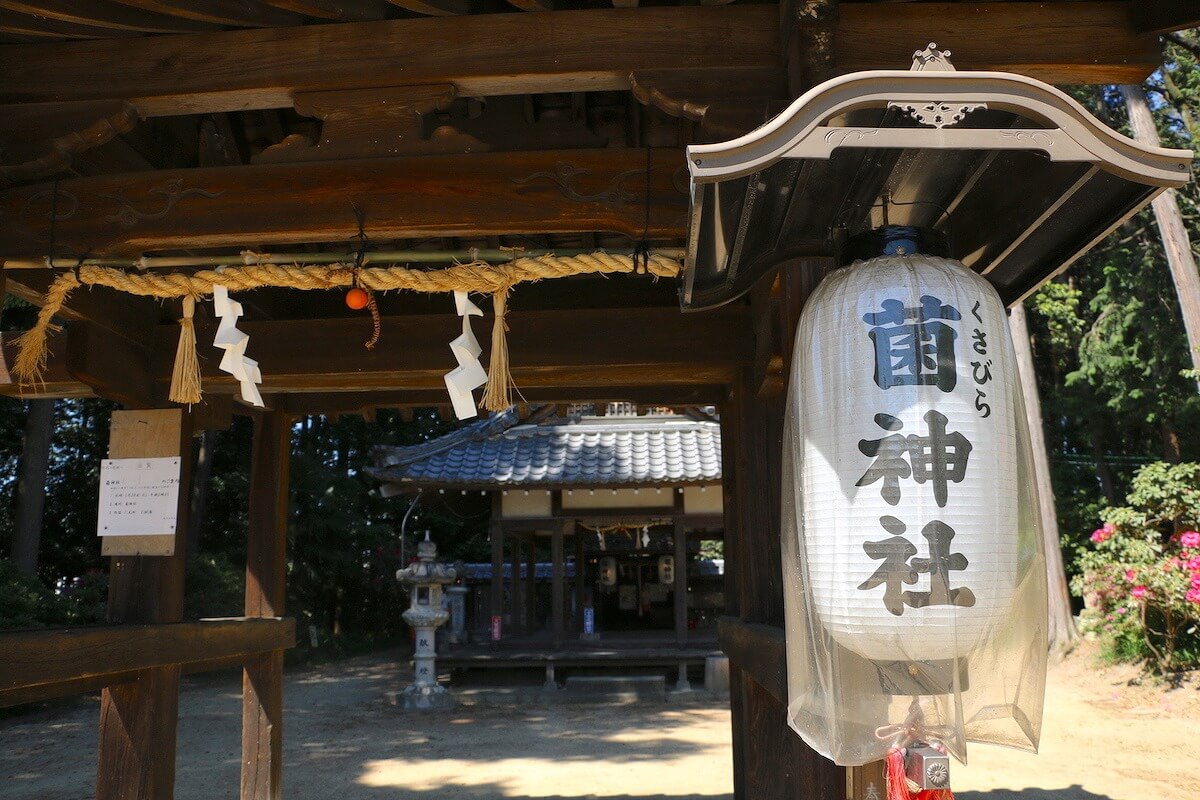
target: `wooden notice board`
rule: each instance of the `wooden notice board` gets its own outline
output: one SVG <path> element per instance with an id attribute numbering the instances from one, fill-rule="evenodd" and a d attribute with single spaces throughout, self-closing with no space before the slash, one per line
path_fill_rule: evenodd
<path id="1" fill-rule="evenodd" d="M 180 456 L 190 457 L 190 453 L 182 454 L 182 409 L 177 409 L 113 411 L 111 420 L 109 458 L 150 458 Z M 102 556 L 167 556 L 175 554 L 176 534 L 163 535 L 115 536 L 102 536 Z M 180 486 L 180 514 L 186 508 L 187 492 Z"/>

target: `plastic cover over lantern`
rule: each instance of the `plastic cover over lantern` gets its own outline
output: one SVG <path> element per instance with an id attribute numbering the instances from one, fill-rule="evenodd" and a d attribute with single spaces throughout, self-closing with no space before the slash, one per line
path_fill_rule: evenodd
<path id="1" fill-rule="evenodd" d="M 844 766 L 868 763 L 918 741 L 939 743 L 965 763 L 967 740 L 1036 750 L 1040 733 L 1047 645 L 1046 578 L 1029 440 L 1005 309 L 991 284 L 956 261 L 921 255 L 898 255 L 857 262 L 829 274 L 806 304 L 796 336 L 784 442 L 783 534 L 790 725 L 817 751 Z"/>

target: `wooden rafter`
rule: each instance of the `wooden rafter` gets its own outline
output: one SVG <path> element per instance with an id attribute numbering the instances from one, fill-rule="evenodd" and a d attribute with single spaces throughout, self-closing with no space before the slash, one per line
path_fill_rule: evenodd
<path id="1" fill-rule="evenodd" d="M 687 199 L 681 152 L 673 150 L 650 151 L 649 217 L 645 216 L 647 150 L 593 150 L 479 154 L 162 171 L 76 179 L 59 183 L 56 232 L 57 253 L 136 254 L 155 250 L 225 246 L 245 248 L 277 243 L 344 241 L 356 233 L 355 204 L 364 211 L 366 231 L 373 239 L 605 231 L 655 239 L 682 237 L 685 230 Z M 0 192 L 0 257 L 41 256 L 46 249 L 55 184 L 39 184 Z"/>
<path id="2" fill-rule="evenodd" d="M 683 315 L 675 308 L 648 308 L 522 311 L 518 305 L 510 314 L 509 346 L 514 383 L 528 401 L 590 401 L 598 398 L 676 404 L 718 403 L 720 390 L 752 356 L 747 308 L 730 306 L 703 314 Z M 447 402 L 442 375 L 455 365 L 445 343 L 462 331 L 451 307 L 445 314 L 383 317 L 383 336 L 371 352 L 360 346 L 370 332 L 370 321 L 364 318 L 243 322 L 238 326 L 251 336 L 251 351 L 262 367 L 264 395 L 297 395 L 285 405 L 290 410 L 352 410 L 369 405 L 376 394 L 380 405 L 427 405 Z M 114 357 L 112 343 L 99 336 L 54 337 L 45 379 L 60 396 L 94 393 L 108 397 L 114 388 L 153 385 L 152 395 L 164 398 L 171 374 L 179 326 L 166 324 L 157 329 L 150 366 Z M 215 329 L 210 325 L 197 326 L 205 391 L 217 395 L 237 391 L 236 382 L 217 369 L 218 353 L 208 346 Z M 0 394 L 20 395 L 20 386 L 0 386 Z M 486 330 L 476 331 L 485 350 L 490 344 Z M 333 394 L 355 394 L 348 404 L 334 398 Z M 29 387 L 37 397 L 41 387 Z"/>
<path id="3" fill-rule="evenodd" d="M 131 100 L 144 116 L 290 106 L 293 91 L 449 83 L 467 95 L 627 89 L 630 72 L 676 70 L 698 79 L 779 81 L 779 12 L 774 5 L 580 10 L 530 15 L 494 14 L 308 26 L 268 31 L 246 30 L 139 39 L 135 41 L 0 46 L 0 101 L 7 105 L 31 102 L 109 99 Z M 1129 27 L 1127 2 L 1085 0 L 1081 2 L 1015 3 L 843 4 L 835 27 L 834 70 L 909 66 L 913 49 L 932 39 L 953 50 L 959 69 L 1008 69 L 1052 82 L 1138 82 L 1159 63 L 1155 36 L 1135 34 Z M 166 0 L 138 0 L 139 6 L 164 10 Z"/>
<path id="4" fill-rule="evenodd" d="M 0 0 L 0 9 L 7 11 L 68 23 L 93 26 L 97 28 L 152 33 L 176 33 L 215 30 L 216 25 L 156 13 L 131 7 L 109 0 Z"/>
<path id="5" fill-rule="evenodd" d="M 1192 0 L 1133 0 L 1132 7 L 1133 27 L 1140 32 L 1165 33 L 1200 26 L 1200 5 Z"/>

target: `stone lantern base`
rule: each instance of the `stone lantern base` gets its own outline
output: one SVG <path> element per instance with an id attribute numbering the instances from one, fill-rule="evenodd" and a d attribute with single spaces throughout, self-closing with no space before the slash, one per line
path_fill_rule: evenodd
<path id="1" fill-rule="evenodd" d="M 440 685 L 428 686 L 410 685 L 398 692 L 389 692 L 388 699 L 392 704 L 406 710 L 442 710 L 455 708 L 457 702 L 453 695 Z"/>

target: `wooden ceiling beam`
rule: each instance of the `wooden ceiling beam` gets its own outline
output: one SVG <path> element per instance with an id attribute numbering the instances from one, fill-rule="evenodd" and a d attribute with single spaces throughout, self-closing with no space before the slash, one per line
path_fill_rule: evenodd
<path id="1" fill-rule="evenodd" d="M 1166 33 L 1200 26 L 1200 5 L 1186 0 L 1133 0 L 1132 4 L 1133 26 L 1137 31 L 1145 33 Z"/>
<path id="2" fill-rule="evenodd" d="M 264 0 L 271 6 L 290 12 L 332 21 L 354 22 L 386 19 L 388 8 L 387 0 Z"/>
<path id="3" fill-rule="evenodd" d="M 931 41 L 952 52 L 952 60 L 958 70 L 1010 71 L 1054 84 L 1085 83 L 1139 83 L 1161 64 L 1157 37 L 1132 30 L 1129 0 L 1061 1 L 1032 3 L 1017 2 L 839 3 L 833 40 L 834 68 L 839 73 L 881 68 L 908 68 L 914 51 Z"/>
<path id="4" fill-rule="evenodd" d="M 562 389 L 585 386 L 594 400 L 596 387 L 614 387 L 604 394 L 621 396 L 621 389 L 681 386 L 710 386 L 728 383 L 738 368 L 750 358 L 748 310 L 743 306 L 728 306 L 701 314 L 684 315 L 676 308 L 521 311 L 519 305 L 509 313 L 510 369 L 517 389 L 570 395 Z M 383 318 L 381 339 L 371 351 L 361 345 L 372 331 L 369 318 L 241 322 L 238 327 L 250 336 L 247 355 L 257 360 L 263 373 L 263 393 L 411 391 L 433 391 L 425 397 L 445 402 L 443 375 L 456 365 L 446 343 L 461 333 L 461 320 L 451 313 Z M 205 390 L 231 392 L 237 384 L 231 376 L 217 370 L 219 352 L 208 346 L 216 329 L 208 324 L 196 325 Z M 163 325 L 156 336 L 152 372 L 160 386 L 169 383 L 176 348 L 174 326 Z M 479 325 L 476 333 L 486 354 L 490 345 L 490 326 Z"/>
<path id="5" fill-rule="evenodd" d="M 135 41 L 6 45 L 0 48 L 0 105 L 112 99 L 131 100 L 143 117 L 291 106 L 293 92 L 450 83 L 464 96 L 628 89 L 630 72 L 677 71 L 702 80 L 781 82 L 778 5 L 727 5 L 557 11 L 533 15 L 487 14 L 303 26 L 282 30 L 244 30 L 144 38 Z M 1159 63 L 1156 37 L 1131 30 L 1129 3 L 1122 0 L 1081 0 L 1077 2 L 991 3 L 842 4 L 835 25 L 834 70 L 842 72 L 871 68 L 908 68 L 914 49 L 932 40 L 952 49 L 958 69 L 1006 69 L 1057 83 L 1138 82 Z M 139 7 L 182 16 L 180 0 L 135 0 Z"/>
<path id="6" fill-rule="evenodd" d="M 727 390 L 721 384 L 703 385 L 650 387 L 578 386 L 522 389 L 522 396 L 528 403 L 547 403 L 551 409 L 559 403 L 624 402 L 676 407 L 715 405 L 721 403 Z M 274 395 L 276 410 L 297 414 L 314 413 L 331 415 L 361 413 L 382 408 L 425 408 L 445 405 L 449 400 L 444 388 L 402 391 L 298 393 Z"/>
<path id="7" fill-rule="evenodd" d="M 527 402 L 584 402 L 607 399 L 674 405 L 718 403 L 722 389 L 751 357 L 749 308 L 732 304 L 703 314 L 682 314 L 677 308 L 573 309 L 523 312 L 518 306 L 510 311 L 508 341 L 514 382 Z M 446 343 L 462 332 L 459 318 L 451 313 L 382 318 L 382 337 L 372 351 L 362 346 L 372 327 L 368 318 L 240 322 L 238 327 L 251 336 L 247 354 L 258 361 L 263 374 L 262 392 L 286 410 L 336 413 L 368 407 L 376 395 L 380 406 L 427 406 L 447 403 L 443 375 L 456 365 Z M 155 331 L 153 353 L 148 363 L 124 345 L 114 346 L 90 326 L 52 337 L 44 386 L 27 387 L 37 397 L 98 394 L 128 401 L 135 396 L 161 398 L 170 384 L 179 326 L 163 324 Z M 196 324 L 205 393 L 217 396 L 237 391 L 237 382 L 217 368 L 220 353 L 210 346 L 216 328 L 207 322 Z M 476 333 L 486 353 L 490 346 L 490 326 L 479 325 Z M 0 395 L 19 396 L 21 387 L 0 385 Z M 4 342 L 9 364 L 15 355 L 9 340 Z"/>
<path id="8" fill-rule="evenodd" d="M 94 26 L 98 28 L 154 33 L 176 33 L 215 30 L 217 26 L 210 23 L 203 23 L 155 13 L 134 8 L 109 0 L 0 0 L 0 9 L 62 22 Z"/>
<path id="9" fill-rule="evenodd" d="M 654 239 L 683 237 L 686 229 L 687 180 L 681 151 L 650 150 L 649 218 L 645 215 L 647 150 L 600 149 L 477 154 L 208 168 L 81 178 L 58 183 L 57 252 L 134 255 L 149 251 L 228 246 L 256 248 L 274 244 L 347 240 L 357 232 L 355 205 L 365 212 L 365 232 L 374 239 L 604 231 Z M 46 183 L 0 191 L 0 258 L 45 256 L 56 185 Z"/>
<path id="10" fill-rule="evenodd" d="M 117 0 L 123 4 L 165 15 L 220 25 L 241 26 L 284 26 L 300 24 L 304 20 L 300 15 L 277 9 L 256 0 L 208 0 L 198 3 L 193 0 Z"/>

